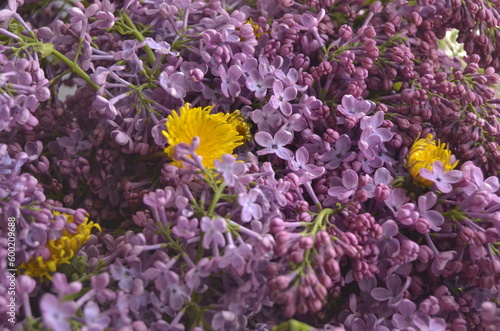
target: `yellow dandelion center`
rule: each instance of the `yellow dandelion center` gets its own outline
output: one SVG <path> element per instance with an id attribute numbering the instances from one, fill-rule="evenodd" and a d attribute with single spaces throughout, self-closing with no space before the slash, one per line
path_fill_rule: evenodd
<path id="1" fill-rule="evenodd" d="M 238 110 L 228 115 L 224 113 L 210 114 L 213 106 L 191 108 L 187 102 L 183 107 L 180 108 L 179 114 L 175 112 L 168 116 L 166 124 L 167 131 L 162 131 L 163 135 L 168 139 L 169 146 L 164 149 L 168 156 L 173 156 L 175 146 L 181 143 L 191 144 L 194 137 L 198 137 L 200 141 L 196 154 L 202 157 L 202 162 L 203 166 L 208 168 L 212 167 L 215 160 L 220 158 L 225 154 L 231 154 L 234 149 L 250 139 L 250 131 L 248 125 L 244 120 Z M 177 160 L 174 165 L 180 166 L 183 164 Z"/>
<path id="2" fill-rule="evenodd" d="M 407 161 L 407 167 L 411 175 L 416 182 L 424 186 L 429 187 L 433 186 L 433 182 L 424 178 L 420 174 L 420 169 L 426 168 L 432 171 L 432 166 L 435 161 L 440 161 L 444 167 L 446 172 L 455 168 L 458 163 L 458 161 L 453 162 L 451 151 L 447 148 L 446 144 L 435 141 L 432 134 L 428 134 L 425 138 L 416 140 L 411 147 Z"/>
<path id="3" fill-rule="evenodd" d="M 46 247 L 50 253 L 50 257 L 48 260 L 44 260 L 42 256 L 33 257 L 28 261 L 23 264 L 18 268 L 24 270 L 24 274 L 33 277 L 35 277 L 52 279 L 51 273 L 55 272 L 58 265 L 69 262 L 74 256 L 89 239 L 93 228 L 96 228 L 101 231 L 100 225 L 92 222 L 88 222 L 88 217 L 85 217 L 84 222 L 78 225 L 76 234 L 70 234 L 65 227 L 62 231 L 62 236 L 55 240 L 48 240 Z M 53 211 L 54 216 L 64 215 L 67 219 L 67 223 L 74 223 L 74 216 L 59 212 Z"/>

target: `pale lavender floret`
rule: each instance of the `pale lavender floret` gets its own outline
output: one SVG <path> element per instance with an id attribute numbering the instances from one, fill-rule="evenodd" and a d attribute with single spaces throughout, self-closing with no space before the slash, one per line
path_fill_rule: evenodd
<path id="1" fill-rule="evenodd" d="M 258 99 L 264 98 L 267 94 L 269 88 L 272 87 L 275 80 L 275 78 L 271 76 L 265 76 L 258 70 L 254 68 L 248 73 L 249 77 L 245 80 L 245 84 L 247 88 L 251 91 L 255 92 L 255 97 L 260 98 Z"/>
<path id="2" fill-rule="evenodd" d="M 160 295 L 160 299 L 167 301 L 169 305 L 173 310 L 178 311 L 184 306 L 185 300 L 189 301 L 190 295 L 190 291 L 188 287 L 182 282 L 177 274 L 173 272 L 168 272 L 165 284 L 166 288 L 162 287 Z"/>
<path id="3" fill-rule="evenodd" d="M 389 171 L 385 168 L 378 168 L 375 172 L 373 176 L 373 179 L 368 182 L 364 187 L 364 188 L 368 193 L 368 197 L 374 197 L 377 186 L 379 186 L 388 187 L 392 183 L 393 179 Z"/>
<path id="4" fill-rule="evenodd" d="M 385 201 L 385 204 L 392 210 L 393 214 L 397 219 L 401 223 L 408 226 L 414 224 L 417 219 L 418 219 L 419 215 L 415 209 L 415 205 L 412 202 L 406 203 L 407 199 L 406 195 L 403 189 L 397 188 L 392 190 L 389 196 Z"/>
<path id="5" fill-rule="evenodd" d="M 172 232 L 179 237 L 187 239 L 192 238 L 198 233 L 198 219 L 194 218 L 190 220 L 186 217 L 182 216 L 180 216 L 177 221 L 176 225 L 172 228 Z"/>
<path id="6" fill-rule="evenodd" d="M 245 273 L 246 261 L 251 257 L 252 253 L 252 247 L 248 244 L 242 244 L 238 246 L 232 245 L 227 245 L 224 250 L 224 254 L 217 262 L 218 266 L 222 269 L 229 267 L 233 268 L 236 272 L 237 275 L 241 276 Z"/>
<path id="7" fill-rule="evenodd" d="M 290 102 L 296 98 L 297 94 L 297 89 L 291 86 L 284 88 L 282 81 L 276 80 L 273 84 L 273 93 L 274 93 L 271 97 L 269 101 L 270 105 L 275 109 L 280 109 L 280 110 L 284 116 L 290 116 L 292 113 L 292 106 Z"/>
<path id="8" fill-rule="evenodd" d="M 178 52 L 171 52 L 171 45 L 164 41 L 157 42 L 153 39 L 149 37 L 148 36 L 145 40 L 146 44 L 152 49 L 155 50 L 155 53 L 165 55 L 169 54 L 173 56 L 178 56 Z"/>
<path id="9" fill-rule="evenodd" d="M 309 163 L 309 153 L 306 148 L 302 145 L 296 152 L 295 158 L 288 160 L 288 165 L 290 169 L 294 171 L 300 177 L 304 177 L 305 181 L 309 181 L 313 179 L 317 178 L 322 175 L 325 171 L 324 167 L 318 166 L 312 163 Z"/>
<path id="10" fill-rule="evenodd" d="M 67 275 L 61 274 L 63 273 L 56 272 L 53 276 L 53 285 L 55 292 L 57 292 L 59 297 L 61 298 L 67 295 L 78 293 L 82 288 L 82 283 L 80 282 L 74 282 L 68 283 L 66 276 Z"/>
<path id="11" fill-rule="evenodd" d="M 224 65 L 220 65 L 218 70 L 219 76 L 221 80 L 221 90 L 223 94 L 227 97 L 235 97 L 239 95 L 241 91 L 241 87 L 239 83 L 238 84 L 238 80 L 242 75 L 243 73 L 240 66 L 236 65 L 231 66 L 227 71 Z"/>
<path id="12" fill-rule="evenodd" d="M 463 177 L 462 173 L 458 170 L 451 170 L 446 172 L 444 167 L 440 160 L 433 163 L 433 172 L 425 168 L 420 169 L 419 174 L 424 178 L 434 182 L 437 189 L 444 193 L 448 193 L 452 191 L 453 188 L 451 184 L 458 183 Z"/>
<path id="13" fill-rule="evenodd" d="M 350 116 L 355 118 L 360 119 L 369 114 L 374 110 L 376 105 L 370 100 L 357 100 L 354 96 L 350 95 L 345 95 L 342 99 L 341 105 L 337 105 L 337 110 L 346 116 Z"/>
<path id="14" fill-rule="evenodd" d="M 335 143 L 333 148 L 322 156 L 321 159 L 325 164 L 325 169 L 332 170 L 338 168 L 341 162 L 348 162 L 352 161 L 356 157 L 356 153 L 352 151 L 348 152 L 351 148 L 351 140 L 349 136 L 343 133 Z"/>
<path id="15" fill-rule="evenodd" d="M 448 262 L 456 258 L 457 254 L 455 251 L 444 251 L 446 252 L 441 252 L 435 255 L 434 259 L 431 266 L 431 271 L 433 275 L 437 276 L 441 275 L 442 272 L 446 266 Z"/>
<path id="16" fill-rule="evenodd" d="M 130 269 L 124 266 L 121 261 L 118 261 L 113 264 L 110 267 L 111 274 L 114 280 L 118 281 L 118 285 L 121 290 L 128 292 L 132 289 L 134 279 L 139 276 L 142 272 L 141 267 L 141 261 L 132 261 L 130 264 Z"/>
<path id="17" fill-rule="evenodd" d="M 202 244 L 205 249 L 210 249 L 212 244 L 217 246 L 222 247 L 227 243 L 223 235 L 226 231 L 226 220 L 222 218 L 218 217 L 212 219 L 207 216 L 201 217 L 200 226 L 201 230 L 204 234 Z"/>
<path id="18" fill-rule="evenodd" d="M 90 301 L 85 304 L 83 311 L 83 318 L 84 316 L 86 330 L 91 331 L 101 331 L 107 328 L 111 322 L 111 318 L 105 315 L 101 315 L 99 307 L 94 301 Z"/>
<path id="19" fill-rule="evenodd" d="M 251 120 L 258 125 L 259 132 L 266 131 L 271 131 L 271 129 L 277 128 L 281 124 L 283 116 L 276 110 L 266 104 L 262 109 L 255 109 L 250 115 Z"/>
<path id="20" fill-rule="evenodd" d="M 379 248 L 381 254 L 387 251 L 387 255 L 390 257 L 396 256 L 400 250 L 400 245 L 399 241 L 395 237 L 399 232 L 399 228 L 394 220 L 388 220 L 382 224 L 382 237 L 377 244 Z"/>
<path id="21" fill-rule="evenodd" d="M 225 182 L 228 187 L 236 187 L 238 191 L 244 191 L 244 184 L 246 184 L 251 180 L 249 176 L 244 176 L 248 170 L 246 165 L 242 162 L 238 162 L 233 155 L 229 154 L 224 154 L 220 160 L 215 160 L 214 163 L 218 172 L 223 176 Z"/>
<path id="22" fill-rule="evenodd" d="M 186 89 L 187 85 L 186 83 L 186 79 L 182 73 L 176 72 L 169 74 L 163 70 L 159 77 L 159 83 L 162 88 L 170 95 L 175 98 L 181 99 L 186 96 Z"/>
<path id="23" fill-rule="evenodd" d="M 199 64 L 192 62 L 188 62 L 186 61 L 181 64 L 180 69 L 186 78 L 191 78 L 187 81 L 190 83 L 189 89 L 196 92 L 200 92 L 205 89 L 205 85 L 203 84 L 203 80 L 208 70 L 208 67 L 206 63 Z"/>
<path id="24" fill-rule="evenodd" d="M 297 91 L 302 92 L 306 91 L 308 87 L 297 84 L 299 78 L 299 74 L 297 70 L 294 68 L 290 68 L 286 74 L 280 69 L 275 70 L 273 74 L 277 79 L 281 80 L 285 87 L 294 87 Z"/>
<path id="25" fill-rule="evenodd" d="M 196 265 L 187 272 L 184 278 L 186 284 L 191 290 L 195 290 L 200 286 L 202 278 L 208 277 L 211 273 L 212 266 L 214 260 L 207 258 L 202 258 Z"/>
<path id="26" fill-rule="evenodd" d="M 381 127 L 384 121 L 384 112 L 380 111 L 371 117 L 367 116 L 363 117 L 360 122 L 360 128 L 364 130 L 369 127 L 373 128 L 373 133 L 379 135 L 382 139 L 383 142 L 387 142 L 391 139 L 393 135 L 389 129 Z"/>
<path id="27" fill-rule="evenodd" d="M 490 176 L 485 181 L 484 175 L 481 169 L 473 164 L 472 161 L 467 161 L 462 165 L 460 169 L 465 177 L 469 179 L 468 183 L 463 189 L 464 192 L 471 195 L 478 190 L 482 190 L 492 194 L 492 199 L 496 202 L 500 202 L 500 198 L 495 194 L 500 188 L 499 178 L 495 176 Z"/>
<path id="28" fill-rule="evenodd" d="M 362 132 L 360 138 L 358 142 L 358 146 L 364 157 L 369 160 L 374 160 L 377 155 L 378 150 L 380 145 L 383 141 L 382 137 L 373 131 L 373 127 L 366 127 Z"/>
<path id="29" fill-rule="evenodd" d="M 397 309 L 398 313 L 395 313 L 392 318 L 392 323 L 394 327 L 400 330 L 403 330 L 409 327 L 412 327 L 413 325 L 412 321 L 416 312 L 416 304 L 411 301 L 407 299 L 403 299 L 396 309 Z"/>
<path id="30" fill-rule="evenodd" d="M 241 220 L 246 223 L 254 219 L 259 220 L 262 216 L 262 209 L 260 205 L 256 201 L 258 197 L 261 193 L 260 190 L 253 188 L 247 193 L 240 193 L 238 196 L 238 204 L 242 207 L 241 216 Z"/>
<path id="31" fill-rule="evenodd" d="M 40 301 L 40 308 L 42 315 L 44 325 L 52 330 L 57 331 L 65 331 L 71 329 L 71 325 L 69 321 L 70 318 L 73 318 L 78 308 L 74 301 L 66 301 L 62 302 L 54 295 L 49 293 L 45 293 L 42 297 Z"/>
<path id="32" fill-rule="evenodd" d="M 62 137 L 56 139 L 60 147 L 66 150 L 69 156 L 77 154 L 80 151 L 88 151 L 92 146 L 89 140 L 83 140 L 83 134 L 80 129 L 70 130 L 68 137 Z"/>
<path id="33" fill-rule="evenodd" d="M 436 231 L 440 231 L 440 227 L 444 222 L 444 218 L 442 214 L 434 210 L 429 210 L 437 203 L 437 196 L 432 192 L 427 192 L 426 194 L 419 197 L 418 200 L 418 209 L 420 216 L 428 220 L 430 224 L 432 230 Z"/>
<path id="34" fill-rule="evenodd" d="M 347 169 L 342 174 L 342 179 L 338 178 L 333 178 L 331 185 L 332 187 L 328 189 L 328 194 L 333 197 L 339 201 L 343 201 L 351 196 L 355 193 L 358 186 L 358 176 L 356 172 L 351 169 Z"/>
<path id="35" fill-rule="evenodd" d="M 258 132 L 255 136 L 255 140 L 258 144 L 264 148 L 256 152 L 258 155 L 275 154 L 282 159 L 288 160 L 293 158 L 293 153 L 288 149 L 283 147 L 291 143 L 293 139 L 293 136 L 289 131 L 279 130 L 273 138 L 270 133 L 263 131 Z"/>
<path id="36" fill-rule="evenodd" d="M 375 288 L 370 291 L 371 295 L 375 300 L 383 302 L 387 301 L 388 307 L 397 307 L 403 299 L 405 291 L 407 290 L 411 283 L 411 278 L 407 277 L 405 282 L 403 285 L 399 275 L 393 274 L 387 279 L 386 284 L 387 288 L 379 287 Z"/>
<path id="37" fill-rule="evenodd" d="M 438 331 L 444 331 L 448 328 L 447 327 L 446 321 L 442 318 L 435 317 L 431 318 L 431 317 L 424 315 L 420 314 L 414 318 L 413 322 L 415 326 L 419 328 L 419 330 Z"/>

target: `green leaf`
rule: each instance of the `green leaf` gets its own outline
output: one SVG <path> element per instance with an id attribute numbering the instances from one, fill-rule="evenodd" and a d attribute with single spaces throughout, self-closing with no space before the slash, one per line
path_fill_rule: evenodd
<path id="1" fill-rule="evenodd" d="M 310 331 L 314 330 L 314 328 L 302 322 L 293 319 L 276 326 L 271 330 L 276 331 Z"/>
<path id="2" fill-rule="evenodd" d="M 395 91 L 399 91 L 400 90 L 402 86 L 402 82 L 397 82 L 393 84 L 393 88 Z"/>
<path id="3" fill-rule="evenodd" d="M 53 53 L 54 49 L 54 45 L 51 43 L 45 43 L 38 45 L 35 47 L 36 51 L 40 53 L 42 57 L 43 58 L 44 58 Z"/>

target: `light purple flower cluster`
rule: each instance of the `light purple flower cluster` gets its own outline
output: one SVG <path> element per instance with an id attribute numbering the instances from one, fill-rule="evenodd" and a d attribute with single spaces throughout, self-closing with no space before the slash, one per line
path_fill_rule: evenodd
<path id="1" fill-rule="evenodd" d="M 500 327 L 500 181 L 500 141 L 499 102 L 493 86 L 499 82 L 499 60 L 488 55 L 497 47 L 498 1 L 442 1 L 225 0 L 94 1 L 87 3 L 52 2 L 42 9 L 33 2 L 11 0 L 0 13 L 0 324 L 5 329 L 108 330 L 263 330 L 295 328 L 299 330 L 493 330 Z M 164 152 L 167 117 L 188 102 L 193 107 L 212 106 L 213 114 L 240 111 L 252 137 L 232 153 L 223 155 L 208 169 L 199 160 L 200 137 L 175 146 L 172 158 L 184 162 L 179 169 Z M 36 256 L 48 260 L 51 240 L 61 238 L 64 229 L 75 232 L 67 218 L 54 212 L 67 213 L 80 222 L 87 215 L 104 229 L 102 234 L 93 234 L 69 264 L 58 265 L 51 279 L 16 275 L 16 325 L 10 323 L 7 308 L 7 217 L 17 218 L 16 267 Z M 417 185 L 407 170 L 406 159 L 411 143 L 429 133 L 447 143 L 460 164 L 447 173 L 439 161 L 419 173 L 435 184 L 430 188 Z M 438 42 L 451 27 L 458 29 L 468 57 L 449 57 L 438 48 Z"/>

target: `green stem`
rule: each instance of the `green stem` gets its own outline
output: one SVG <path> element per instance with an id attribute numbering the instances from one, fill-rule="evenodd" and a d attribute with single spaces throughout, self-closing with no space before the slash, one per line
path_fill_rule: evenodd
<path id="1" fill-rule="evenodd" d="M 128 15 L 129 14 L 123 13 L 122 15 L 126 23 L 132 30 L 133 35 L 141 42 L 146 40 L 145 39 L 142 33 L 138 30 L 136 26 Z M 149 65 L 151 66 L 154 64 L 155 60 L 155 56 L 151 48 L 146 44 L 144 47 L 145 52 L 146 50 Z"/>
<path id="2" fill-rule="evenodd" d="M 89 76 L 77 65 L 72 61 L 69 59 L 64 55 L 55 49 L 50 53 L 52 54 L 66 64 L 74 73 L 78 75 L 97 91 L 99 88 L 99 86 L 91 80 Z"/>
<path id="3" fill-rule="evenodd" d="M 210 217 L 213 215 L 216 205 L 220 199 L 222 195 L 223 191 L 226 186 L 227 185 L 223 182 L 220 186 L 215 186 L 217 187 L 214 191 L 214 195 L 211 202 L 208 210 L 207 213 Z"/>

